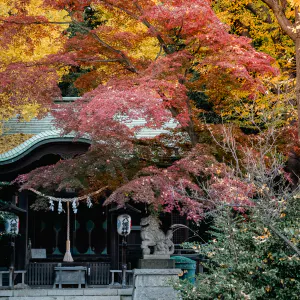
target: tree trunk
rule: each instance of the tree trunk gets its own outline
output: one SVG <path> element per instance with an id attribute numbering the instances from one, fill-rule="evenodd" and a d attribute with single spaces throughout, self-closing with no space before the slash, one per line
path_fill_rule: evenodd
<path id="1" fill-rule="evenodd" d="M 296 33 L 295 48 L 296 68 L 296 97 L 297 103 L 298 129 L 298 141 L 300 141 L 300 28 L 299 30 L 300 22 L 299 10 L 297 7 L 295 10 L 295 23 Z"/>
<path id="2" fill-rule="evenodd" d="M 190 139 L 191 143 L 193 147 L 196 146 L 199 140 L 196 131 L 195 133 L 194 125 L 192 121 L 190 121 L 188 126 L 182 128 L 187 132 L 187 133 Z"/>
<path id="3" fill-rule="evenodd" d="M 295 43 L 295 47 L 296 69 L 296 90 L 297 112 L 298 120 L 297 124 L 298 134 L 298 141 L 300 141 L 300 29 L 300 25 L 299 6 L 295 6 L 295 21 L 296 22 L 292 23 L 285 14 L 286 10 L 287 1 L 269 0 L 262 0 L 273 12 L 279 24 L 282 29 Z"/>

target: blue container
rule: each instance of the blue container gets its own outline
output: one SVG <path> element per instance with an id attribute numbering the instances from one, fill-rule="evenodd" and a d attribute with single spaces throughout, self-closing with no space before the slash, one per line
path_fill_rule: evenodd
<path id="1" fill-rule="evenodd" d="M 182 270 L 182 273 L 179 275 L 180 279 L 188 279 L 191 283 L 195 283 L 195 279 L 196 263 L 194 260 L 187 258 L 183 256 L 173 256 L 170 258 L 175 260 L 175 267 Z"/>

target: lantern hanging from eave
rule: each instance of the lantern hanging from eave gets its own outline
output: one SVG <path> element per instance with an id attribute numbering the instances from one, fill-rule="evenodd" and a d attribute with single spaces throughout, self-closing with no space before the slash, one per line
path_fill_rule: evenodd
<path id="1" fill-rule="evenodd" d="M 19 217 L 15 215 L 8 217 L 5 221 L 5 230 L 6 234 L 14 235 L 18 235 L 19 233 Z"/>
<path id="2" fill-rule="evenodd" d="M 117 231 L 119 235 L 126 236 L 130 234 L 131 230 L 131 216 L 127 214 L 121 214 L 123 215 L 119 215 L 117 219 Z"/>

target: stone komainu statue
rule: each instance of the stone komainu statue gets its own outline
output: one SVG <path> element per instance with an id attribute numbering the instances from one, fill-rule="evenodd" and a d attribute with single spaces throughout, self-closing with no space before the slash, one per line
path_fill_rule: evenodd
<path id="1" fill-rule="evenodd" d="M 168 230 L 166 234 L 159 228 L 161 223 L 159 219 L 155 217 L 150 215 L 150 216 L 141 219 L 141 233 L 142 243 L 141 247 L 144 255 L 149 255 L 151 251 L 149 247 L 152 246 L 154 247 L 154 255 L 166 255 L 174 253 L 174 245 L 171 239 L 172 239 L 173 235 L 172 230 Z"/>

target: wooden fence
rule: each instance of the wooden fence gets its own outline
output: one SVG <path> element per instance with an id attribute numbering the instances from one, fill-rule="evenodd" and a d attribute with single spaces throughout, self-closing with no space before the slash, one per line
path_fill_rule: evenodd
<path id="1" fill-rule="evenodd" d="M 42 286 L 53 285 L 54 281 L 54 267 L 58 266 L 58 264 L 53 262 L 30 262 L 27 269 L 26 280 L 26 284 L 33 286 Z M 87 281 L 89 285 L 108 285 L 110 278 L 110 263 L 106 262 L 93 262 L 89 263 L 75 263 L 78 265 L 86 266 L 88 270 L 87 275 Z"/>
<path id="2" fill-rule="evenodd" d="M 90 263 L 89 266 L 90 270 L 89 283 L 91 285 L 108 285 L 110 282 L 110 264 L 108 263 Z"/>

